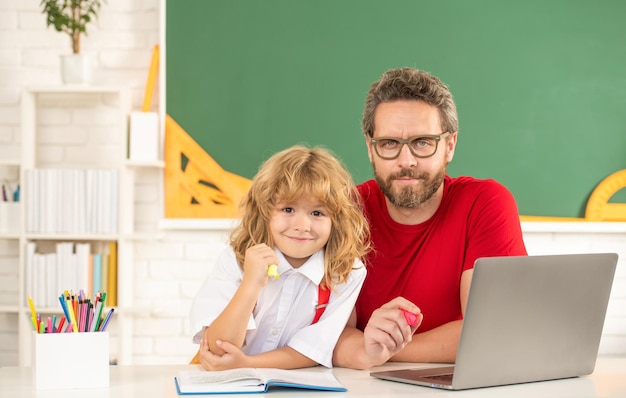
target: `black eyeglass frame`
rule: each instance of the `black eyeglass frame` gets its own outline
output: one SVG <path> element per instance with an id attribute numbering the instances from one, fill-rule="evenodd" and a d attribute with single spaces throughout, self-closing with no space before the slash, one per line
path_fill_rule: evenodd
<path id="1" fill-rule="evenodd" d="M 445 132 L 439 135 L 425 135 L 410 137 L 407 139 L 402 139 L 394 137 L 384 137 L 370 138 L 370 143 L 373 145 L 375 153 L 382 159 L 387 160 L 392 160 L 396 159 L 401 155 L 402 149 L 405 144 L 407 145 L 412 155 L 418 158 L 427 158 L 431 157 L 435 155 L 438 149 L 438 145 L 441 139 L 447 135 L 451 132 Z M 409 144 L 415 140 L 424 139 L 424 138 L 435 139 L 435 147 L 433 151 L 430 155 L 422 156 L 415 153 L 412 148 Z M 395 141 L 400 144 L 400 148 L 395 156 L 391 157 L 382 156 L 378 151 L 378 147 L 375 145 L 377 141 L 381 141 L 384 140 L 390 140 Z"/>

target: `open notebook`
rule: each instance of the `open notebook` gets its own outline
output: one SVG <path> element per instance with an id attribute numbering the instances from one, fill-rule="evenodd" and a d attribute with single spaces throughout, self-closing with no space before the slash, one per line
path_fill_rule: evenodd
<path id="1" fill-rule="evenodd" d="M 269 368 L 242 368 L 220 371 L 203 371 L 199 366 L 196 370 L 180 371 L 175 378 L 178 395 L 195 394 L 211 394 L 267 392 L 271 387 L 284 387 L 313 390 L 334 391 L 346 391 L 345 387 L 337 380 L 330 369 L 302 370 L 304 369 L 288 370 Z"/>
<path id="2" fill-rule="evenodd" d="M 614 253 L 584 254 L 481 258 L 476 261 L 455 365 L 451 366 L 372 372 L 371 376 L 387 380 L 454 390 L 566 378 L 590 374 L 594 369 L 618 256 Z"/>

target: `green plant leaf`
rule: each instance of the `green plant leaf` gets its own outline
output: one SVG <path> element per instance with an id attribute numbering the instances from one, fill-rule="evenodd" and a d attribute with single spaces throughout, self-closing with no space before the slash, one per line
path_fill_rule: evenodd
<path id="1" fill-rule="evenodd" d="M 83 34 L 87 35 L 87 25 L 97 18 L 102 5 L 107 0 L 42 0 L 40 4 L 42 11 L 46 16 L 46 26 L 53 26 L 55 30 L 69 35 L 72 41 L 72 45 L 74 53 L 80 52 L 80 35 Z"/>

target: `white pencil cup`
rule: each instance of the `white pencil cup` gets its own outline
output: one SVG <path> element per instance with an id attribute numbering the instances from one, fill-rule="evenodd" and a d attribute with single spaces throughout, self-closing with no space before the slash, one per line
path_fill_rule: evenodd
<path id="1" fill-rule="evenodd" d="M 109 332 L 57 333 L 39 333 L 33 332 L 33 378 L 36 389 L 62 389 L 105 388 L 109 386 Z"/>

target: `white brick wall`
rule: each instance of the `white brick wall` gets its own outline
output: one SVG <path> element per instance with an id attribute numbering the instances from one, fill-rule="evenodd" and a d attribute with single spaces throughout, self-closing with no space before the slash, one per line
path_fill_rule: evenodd
<path id="1" fill-rule="evenodd" d="M 135 227 L 143 236 L 136 241 L 134 271 L 134 302 L 139 311 L 134 317 L 133 362 L 138 364 L 187 363 L 197 348 L 190 343 L 187 315 L 194 295 L 216 256 L 224 246 L 227 238 L 227 231 L 177 231 L 159 230 L 158 225 L 161 216 L 159 183 L 160 173 L 152 170 L 141 170 L 136 180 Z M 60 83 L 59 55 L 69 52 L 69 38 L 45 27 L 44 17 L 39 11 L 39 0 L 0 0 L 0 159 L 15 157 L 19 147 L 20 95 L 22 87 Z M 135 109 L 140 109 L 152 48 L 159 41 L 160 0 L 108 0 L 101 13 L 98 23 L 92 27 L 83 42 L 83 50 L 94 58 L 96 83 L 106 85 L 125 85 L 132 88 Z M 621 257 L 601 347 L 601 354 L 626 354 L 626 227 L 622 233 L 524 232 L 529 253 L 534 254 L 596 251 L 616 251 Z M 15 333 L 11 326 L 15 324 L 15 316 L 0 314 L 0 366 L 17 363 Z M 63 125 L 73 116 L 70 110 L 57 109 L 45 115 L 47 134 L 54 143 L 64 130 Z M 6 265 L 12 254 L 3 252 L 0 240 L 0 285 L 11 283 L 15 276 Z M 78 151 L 85 137 L 73 135 L 69 138 Z M 104 138 L 102 131 L 95 129 L 86 133 Z M 55 155 L 52 150 L 48 155 L 54 160 Z M 89 115 L 90 120 L 99 116 Z"/>
<path id="2" fill-rule="evenodd" d="M 592 233 L 552 232 L 524 232 L 524 238 L 529 254 L 537 255 L 594 252 L 616 252 L 619 256 L 618 264 L 612 289 L 600 349 L 600 355 L 626 355 L 626 228 L 621 228 L 622 232 L 596 232 Z"/>

